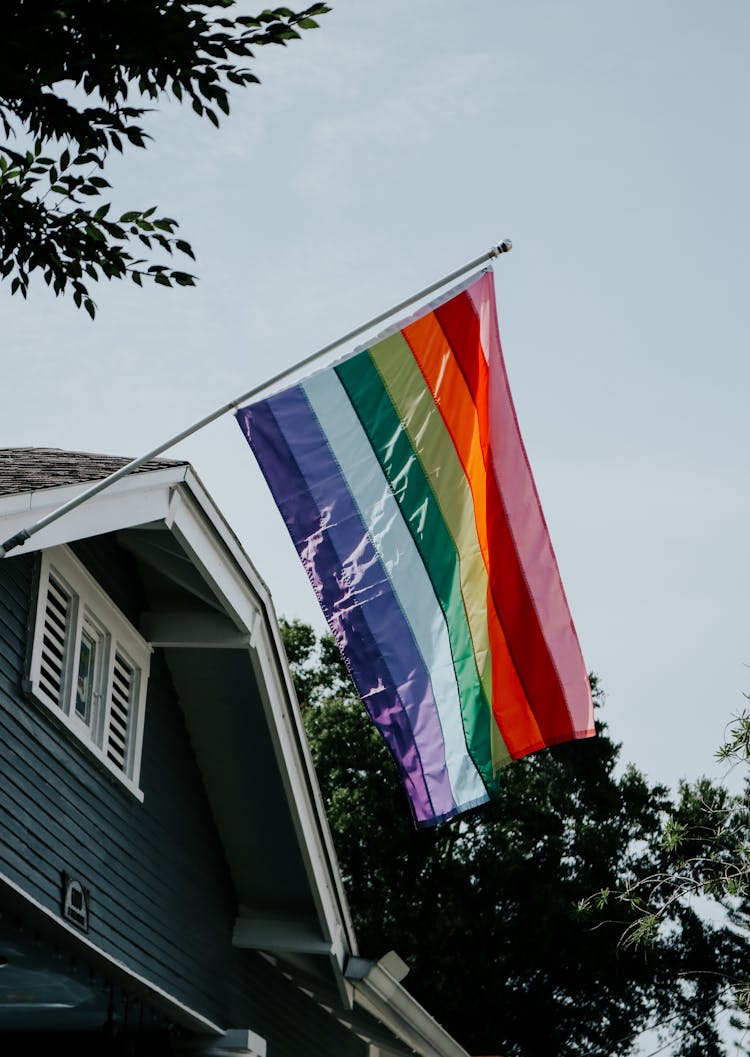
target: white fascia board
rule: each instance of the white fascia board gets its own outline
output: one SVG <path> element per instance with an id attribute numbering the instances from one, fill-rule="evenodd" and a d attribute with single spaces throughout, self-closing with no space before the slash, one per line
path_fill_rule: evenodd
<path id="1" fill-rule="evenodd" d="M 218 1040 L 205 1041 L 198 1039 L 191 1039 L 184 1043 L 176 1042 L 177 1052 L 183 1054 L 189 1054 L 193 1057 L 266 1057 L 267 1051 L 267 1044 L 266 1039 L 249 1029 L 230 1029 Z"/>
<path id="2" fill-rule="evenodd" d="M 206 526 L 204 512 L 186 489 L 173 489 L 166 515 L 167 526 L 203 576 L 217 600 L 238 628 L 252 640 L 261 614 L 261 609 L 255 591 L 237 573 L 236 563 L 227 548 L 225 540 Z"/>
<path id="3" fill-rule="evenodd" d="M 424 1057 L 468 1057 L 467 1053 L 413 997 L 385 967 L 387 957 L 379 962 L 372 963 L 367 973 L 361 978 L 352 980 L 355 1004 L 382 1023 L 416 1053 Z"/>
<path id="4" fill-rule="evenodd" d="M 319 822 L 319 836 L 327 866 L 327 871 L 333 888 L 332 897 L 338 906 L 350 954 L 356 956 L 358 951 L 354 930 L 336 853 L 306 734 L 304 728 L 293 682 L 273 605 L 269 597 L 267 603 L 268 657 L 275 659 L 276 682 L 277 690 L 282 700 L 292 701 L 291 719 L 294 727 L 299 754 L 308 775 L 312 776 L 309 786 L 309 793 L 315 814 Z"/>
<path id="5" fill-rule="evenodd" d="M 36 533 L 21 546 L 10 552 L 5 560 L 14 556 L 97 535 L 165 519 L 167 515 L 171 489 L 184 480 L 188 469 L 186 465 L 130 474 L 71 510 Z M 77 484 L 0 497 L 0 533 L 3 539 L 8 539 L 68 502 L 96 482 Z"/>
<path id="6" fill-rule="evenodd" d="M 234 531 L 216 505 L 192 467 L 187 467 L 187 473 L 185 477 L 185 487 L 179 491 L 184 495 L 187 490 L 193 498 L 202 515 L 215 531 L 223 546 L 228 552 L 244 578 L 248 582 L 265 609 L 271 608 L 271 597 L 269 588 L 248 556 Z"/>
<path id="7" fill-rule="evenodd" d="M 282 758 L 299 760 L 299 781 L 288 789 L 292 815 L 301 802 L 298 798 L 304 787 L 308 818 L 317 822 L 313 830 L 305 829 L 306 847 L 312 848 L 313 831 L 317 836 L 313 843 L 320 846 L 320 855 L 324 868 L 317 880 L 327 879 L 325 887 L 332 886 L 331 899 L 337 910 L 331 921 L 338 920 L 338 927 L 333 930 L 332 938 L 343 928 L 348 954 L 357 955 L 356 939 L 330 831 L 295 693 L 270 592 L 250 560 L 233 531 L 208 494 L 191 466 L 184 485 L 193 495 L 247 582 L 251 585 L 257 603 L 261 608 L 264 619 L 255 624 L 253 643 L 269 694 L 269 704 L 273 711 L 273 729 L 280 733 L 285 730 L 287 736 L 280 748 L 288 753 Z M 260 646 L 261 631 L 264 635 L 263 650 Z"/>
<path id="8" fill-rule="evenodd" d="M 287 797 L 321 920 L 325 927 L 330 945 L 330 960 L 337 970 L 336 975 L 342 1000 L 347 1001 L 349 993 L 344 981 L 344 969 L 348 956 L 356 952 L 356 944 L 338 867 L 332 851 L 329 855 L 323 834 L 328 829 L 322 804 L 316 811 L 316 797 L 319 793 L 311 762 L 308 771 L 307 756 L 302 748 L 307 744 L 298 737 L 294 710 L 288 707 L 279 669 L 280 662 L 273 646 L 268 624 L 264 621 L 257 636 L 255 654 L 260 668 L 262 697 L 277 741 L 279 758 L 292 762 L 292 766 L 282 767 L 282 778 L 287 791 Z"/>
<path id="9" fill-rule="evenodd" d="M 279 700 L 294 729 L 297 751 L 300 755 L 308 776 L 313 776 L 308 789 L 315 805 L 315 813 L 320 824 L 320 838 L 323 844 L 330 875 L 335 888 L 335 897 L 351 954 L 357 953 L 353 924 L 342 882 L 332 836 L 315 773 L 315 769 L 302 722 L 291 672 L 288 666 L 273 600 L 266 584 L 248 557 L 235 533 L 209 495 L 191 465 L 185 483 L 201 506 L 202 512 L 211 523 L 256 595 L 265 617 L 256 627 L 257 632 L 263 624 L 268 631 L 267 662 L 273 666 L 275 673 L 274 679 Z M 269 678 L 270 670 L 266 665 L 263 672 Z M 288 709 L 288 702 L 294 702 L 294 708 Z"/>
<path id="10" fill-rule="evenodd" d="M 343 980 L 343 969 L 348 956 L 357 952 L 354 933 L 324 809 L 296 702 L 294 690 L 269 593 L 235 536 L 191 469 L 184 484 L 173 496 L 167 522 L 172 532 L 199 568 L 219 600 L 235 622 L 249 634 L 252 645 L 251 654 L 259 666 L 261 692 L 277 754 L 290 812 L 298 837 L 320 919 L 325 929 L 343 997 L 350 993 Z M 207 531 L 206 517 L 214 531 Z"/>

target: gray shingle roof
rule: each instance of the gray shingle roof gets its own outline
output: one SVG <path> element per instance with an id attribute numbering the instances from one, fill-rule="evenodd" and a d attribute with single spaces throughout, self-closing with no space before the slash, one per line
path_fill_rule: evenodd
<path id="1" fill-rule="evenodd" d="M 84 452 L 74 452 L 51 448 L 0 448 L 0 496 L 35 491 L 41 489 L 100 480 L 127 464 L 132 459 L 122 457 Z M 185 461 L 158 458 L 147 462 L 134 473 L 140 473 L 172 466 L 188 465 Z"/>

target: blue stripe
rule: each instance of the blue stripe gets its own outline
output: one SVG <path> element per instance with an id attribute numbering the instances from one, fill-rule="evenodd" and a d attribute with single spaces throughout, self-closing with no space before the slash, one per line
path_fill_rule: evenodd
<path id="1" fill-rule="evenodd" d="M 417 824 L 427 824 L 456 814 L 431 686 L 408 627 L 318 423 L 303 392 L 297 387 L 238 411 L 237 418 L 257 458 L 321 604 L 323 611 L 348 663 L 357 690 L 406 777 L 408 791 Z"/>
<path id="2" fill-rule="evenodd" d="M 485 802 L 490 798 L 467 748 L 459 693 L 447 624 L 432 583 L 389 485 L 344 389 L 334 371 L 322 371 L 301 383 L 325 436 L 413 634 L 416 644 L 430 677 L 442 729 L 448 770 L 455 800 L 461 811 Z"/>

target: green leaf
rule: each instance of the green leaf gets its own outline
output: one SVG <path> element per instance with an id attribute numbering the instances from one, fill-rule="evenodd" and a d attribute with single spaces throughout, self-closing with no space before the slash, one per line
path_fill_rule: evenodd
<path id="1" fill-rule="evenodd" d="M 177 239 L 174 244 L 178 250 L 188 256 L 195 261 L 195 255 L 189 243 L 181 239 Z"/>
<path id="2" fill-rule="evenodd" d="M 154 276 L 154 281 L 158 284 L 166 286 L 171 288 L 171 283 L 168 277 L 160 272 Z"/>
<path id="3" fill-rule="evenodd" d="M 96 310 L 94 302 L 88 297 L 84 301 L 84 307 L 93 321 L 94 317 L 95 319 Z"/>
<path id="4" fill-rule="evenodd" d="M 141 148 L 145 148 L 146 145 L 144 135 L 140 130 L 130 127 L 125 130 L 125 133 L 129 141 L 134 145 Z"/>

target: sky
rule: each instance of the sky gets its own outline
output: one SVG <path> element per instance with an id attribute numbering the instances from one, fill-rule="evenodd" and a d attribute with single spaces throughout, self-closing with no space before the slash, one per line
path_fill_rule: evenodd
<path id="1" fill-rule="evenodd" d="M 115 209 L 151 207 L 177 219 L 198 257 L 196 289 L 142 289 L 120 281 L 92 290 L 99 310 L 95 321 L 37 281 L 25 302 L 0 283 L 2 447 L 42 446 L 138 457 L 204 416 L 510 237 L 514 249 L 493 264 L 503 348 L 518 417 L 587 667 L 598 675 L 606 697 L 601 713 L 627 762 L 673 788 L 683 779 L 724 776 L 713 755 L 750 690 L 748 623 L 748 446 L 747 289 L 750 65 L 746 62 L 750 7 L 745 0 L 632 2 L 475 0 L 462 6 L 442 0 L 337 0 L 318 28 L 287 48 L 260 49 L 254 69 L 263 83 L 233 95 L 231 114 L 218 129 L 168 100 L 144 122 L 154 140 L 147 151 L 132 150 L 108 167 Z M 189 459 L 271 591 L 277 614 L 325 628 L 319 607 L 251 453 L 229 414 L 164 454 Z"/>

